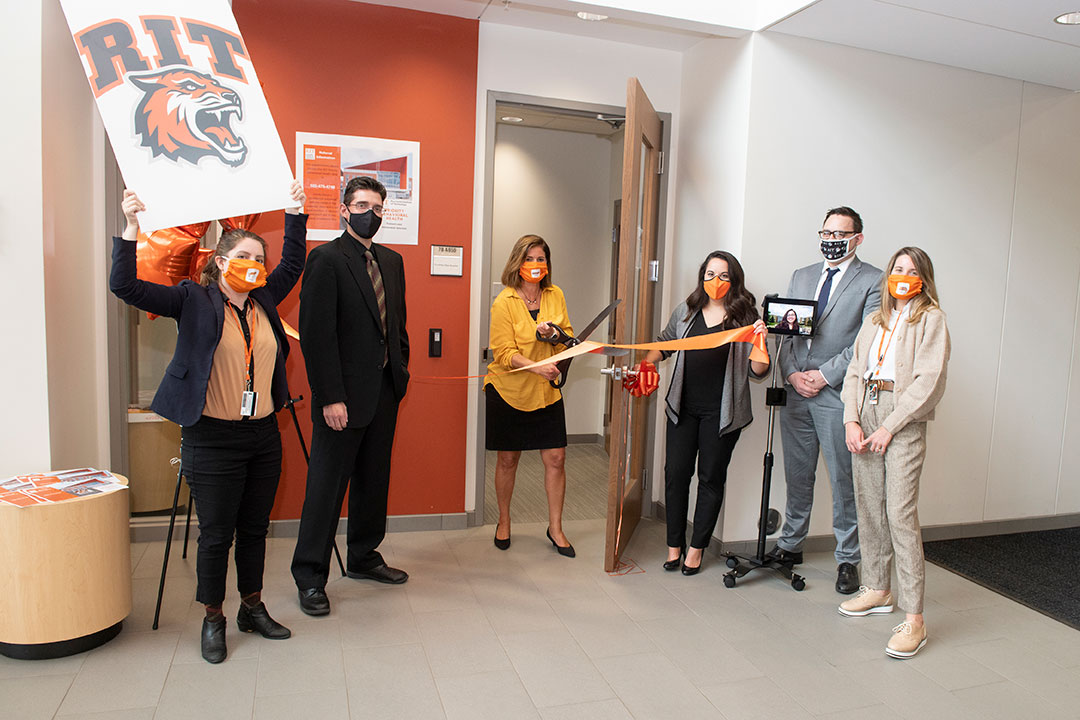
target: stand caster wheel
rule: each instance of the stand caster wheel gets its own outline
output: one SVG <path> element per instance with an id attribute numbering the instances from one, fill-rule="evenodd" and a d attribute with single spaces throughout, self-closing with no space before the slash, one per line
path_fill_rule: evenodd
<path id="1" fill-rule="evenodd" d="M 731 588 L 735 587 L 736 583 L 736 579 L 733 575 L 729 574 L 725 574 L 723 578 L 723 583 L 726 588 Z"/>
<path id="2" fill-rule="evenodd" d="M 792 577 L 791 584 L 792 588 L 797 591 L 802 591 L 805 587 L 805 580 L 801 576 L 795 575 Z"/>
<path id="3" fill-rule="evenodd" d="M 726 560 L 727 567 L 732 569 L 736 568 L 739 562 L 737 558 L 733 556 L 729 556 Z"/>

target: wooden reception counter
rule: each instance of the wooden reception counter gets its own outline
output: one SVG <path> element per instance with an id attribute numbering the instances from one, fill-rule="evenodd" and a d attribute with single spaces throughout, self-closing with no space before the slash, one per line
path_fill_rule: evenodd
<path id="1" fill-rule="evenodd" d="M 124 619 L 131 611 L 131 575 L 128 489 L 77 498 L 56 503 L 21 507 L 0 504 L 0 573 L 4 588 L 0 593 L 0 654 L 19 659 L 42 659 L 70 655 L 96 647 L 118 634 Z"/>

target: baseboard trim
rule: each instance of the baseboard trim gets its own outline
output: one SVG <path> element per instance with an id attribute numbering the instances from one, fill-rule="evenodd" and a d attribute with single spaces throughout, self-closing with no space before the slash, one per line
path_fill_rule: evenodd
<path id="1" fill-rule="evenodd" d="M 568 444 L 598 444 L 603 442 L 603 435 L 599 434 L 590 434 L 567 434 L 567 440 Z"/>
<path id="2" fill-rule="evenodd" d="M 468 526 L 469 514 L 463 512 L 457 513 L 390 516 L 387 520 L 387 532 L 403 532 L 464 529 Z M 132 518 L 130 525 L 130 537 L 132 542 L 163 541 L 168 536 L 169 518 L 153 517 Z M 267 537 L 292 538 L 297 537 L 300 519 L 272 520 Z M 174 532 L 174 540 L 182 540 L 184 529 L 184 515 L 178 515 Z M 339 520 L 337 534 L 345 534 L 347 521 L 343 518 Z M 197 526 L 193 518 L 192 527 L 192 539 L 198 536 Z"/>
<path id="3" fill-rule="evenodd" d="M 1080 512 L 1060 515 L 1041 516 L 993 521 L 925 526 L 921 529 L 923 541 L 928 542 L 995 535 L 1060 529 L 1080 526 Z M 709 551 L 717 555 L 730 553 L 748 556 L 756 555 L 757 549 L 757 538 L 744 540 L 710 543 Z M 831 535 L 815 535 L 807 538 L 803 547 L 803 552 L 828 552 L 835 549 L 835 538 Z M 654 518 L 661 522 L 666 522 L 665 507 L 660 503 L 655 503 Z M 775 543 L 775 534 L 766 541 L 766 551 Z M 692 523 L 688 523 L 688 529 L 692 532 Z"/>

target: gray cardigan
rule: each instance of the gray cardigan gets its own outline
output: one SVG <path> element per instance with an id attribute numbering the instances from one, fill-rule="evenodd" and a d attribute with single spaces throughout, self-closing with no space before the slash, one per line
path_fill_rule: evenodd
<path id="1" fill-rule="evenodd" d="M 719 434 L 722 435 L 745 427 L 753 421 L 748 377 L 761 378 L 750 367 L 751 344 L 741 343 L 731 343 L 725 374 L 720 411 Z M 666 400 L 666 414 L 673 423 L 678 424 L 684 380 L 683 351 L 677 351 L 674 369 Z M 657 338 L 663 342 L 686 337 L 699 310 L 687 319 L 688 305 L 683 301 L 673 312 L 667 325 Z M 664 360 L 673 353 L 661 351 Z"/>

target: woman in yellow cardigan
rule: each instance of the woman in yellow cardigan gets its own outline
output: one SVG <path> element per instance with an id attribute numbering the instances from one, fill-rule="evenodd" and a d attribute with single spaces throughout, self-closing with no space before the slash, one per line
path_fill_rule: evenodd
<path id="1" fill-rule="evenodd" d="M 493 542 L 504 551 L 510 547 L 510 507 L 518 463 L 522 450 L 539 450 L 544 467 L 549 516 L 548 538 L 560 555 L 575 557 L 574 548 L 566 538 L 561 525 L 565 490 L 565 462 L 566 434 L 565 413 L 560 391 L 549 383 L 561 374 L 554 364 L 545 364 L 527 371 L 504 374 L 548 358 L 565 348 L 541 340 L 556 336 L 556 324 L 569 335 L 573 334 L 563 293 L 551 280 L 551 254 L 547 243 L 538 235 L 525 235 L 515 242 L 501 277 L 504 288 L 492 303 L 489 343 L 494 355 L 484 387 L 486 399 L 486 449 L 497 452 L 495 485 L 500 514 Z"/>
<path id="2" fill-rule="evenodd" d="M 926 644 L 927 634 L 922 614 L 925 579 L 924 561 L 917 507 L 920 477 L 926 450 L 926 427 L 945 388 L 950 341 L 944 313 L 939 307 L 932 262 L 924 251 L 915 247 L 904 247 L 896 252 L 889 263 L 890 273 L 883 281 L 881 307 L 866 318 L 857 337 L 842 390 L 847 447 L 853 454 L 853 469 L 864 584 L 859 593 L 839 606 L 839 613 L 850 618 L 893 611 L 893 597 L 890 587 L 892 559 L 896 558 L 898 584 L 897 603 L 906 613 L 905 621 L 894 628 L 885 653 L 899 659 L 912 657 Z"/>

